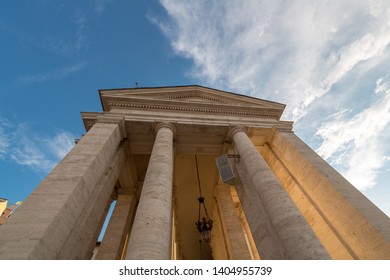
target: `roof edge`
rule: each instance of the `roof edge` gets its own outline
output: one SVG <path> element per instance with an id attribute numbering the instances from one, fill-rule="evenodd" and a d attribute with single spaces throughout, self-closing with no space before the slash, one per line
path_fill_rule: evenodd
<path id="1" fill-rule="evenodd" d="M 256 97 L 246 95 L 232 92 L 213 88 L 199 85 L 195 84 L 191 85 L 187 85 L 171 86 L 167 86 L 147 87 L 142 87 L 124 88 L 120 88 L 100 89 L 98 90 L 101 103 L 103 109 L 104 109 L 103 104 L 102 97 L 102 93 L 105 91 L 112 91 L 117 90 L 115 91 L 128 90 L 135 90 L 140 89 L 138 90 L 158 89 L 181 88 L 186 88 L 195 87 L 204 88 L 204 89 L 217 91 L 222 93 L 226 93 L 238 96 L 249 98 L 256 100 L 261 100 L 283 106 L 283 111 L 286 106 L 287 105 L 279 102 L 264 99 Z"/>

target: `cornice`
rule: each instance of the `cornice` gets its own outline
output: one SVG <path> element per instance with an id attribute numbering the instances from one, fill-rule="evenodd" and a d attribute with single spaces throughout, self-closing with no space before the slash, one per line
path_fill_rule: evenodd
<path id="1" fill-rule="evenodd" d="M 171 111 L 195 113 L 207 114 L 230 115 L 252 116 L 273 118 L 278 120 L 282 114 L 282 110 L 270 108 L 264 108 L 252 106 L 253 107 L 237 106 L 230 104 L 216 104 L 200 103 L 196 106 L 191 102 L 164 102 L 164 100 L 148 100 L 148 102 L 137 100 L 126 101 L 112 100 L 113 101 L 107 100 L 107 104 L 110 108 L 114 107 L 119 108 L 127 108 L 139 110 L 148 110 Z"/>
<path id="2" fill-rule="evenodd" d="M 197 86 L 187 86 L 185 87 L 140 88 L 126 89 L 99 90 L 101 100 L 104 111 L 109 111 L 114 107 L 118 108 L 120 107 L 125 108 L 155 110 L 185 111 L 226 115 L 226 114 L 268 117 L 280 119 L 286 105 L 280 103 L 238 94 Z M 150 105 L 139 105 L 145 103 Z M 170 106 L 166 105 L 174 105 L 174 107 Z"/>
<path id="3" fill-rule="evenodd" d="M 199 114 L 198 117 L 192 116 L 187 117 L 183 115 L 179 117 L 172 115 L 165 117 L 150 115 L 149 116 L 146 110 L 140 110 L 138 115 L 133 112 L 128 112 L 130 113 L 122 112 L 109 113 L 97 112 L 83 112 L 81 113 L 84 125 L 87 131 L 93 126 L 97 119 L 107 114 L 118 117 L 125 117 L 126 122 L 145 123 L 166 122 L 170 122 L 179 123 L 183 125 L 208 125 L 208 124 L 216 126 L 241 126 L 257 128 L 268 128 L 277 127 L 278 131 L 292 132 L 293 121 L 282 121 L 269 118 L 247 117 L 241 118 L 241 116 L 232 117 L 227 119 L 222 115 L 212 120 L 207 115 Z"/>

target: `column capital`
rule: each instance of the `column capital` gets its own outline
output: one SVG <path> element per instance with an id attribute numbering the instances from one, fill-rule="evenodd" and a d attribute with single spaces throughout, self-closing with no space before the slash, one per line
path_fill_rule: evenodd
<path id="1" fill-rule="evenodd" d="M 177 135 L 176 134 L 176 130 L 175 126 L 171 123 L 167 122 L 161 122 L 160 124 L 159 122 L 155 128 L 155 132 L 157 133 L 159 129 L 164 128 L 168 128 L 173 132 L 173 136 Z"/>
<path id="2" fill-rule="evenodd" d="M 235 134 L 239 132 L 245 132 L 243 133 L 247 134 L 247 131 L 241 126 L 235 126 L 230 128 L 227 134 L 227 140 L 232 141 Z"/>
<path id="3" fill-rule="evenodd" d="M 96 123 L 103 123 L 118 124 L 121 134 L 122 138 L 126 138 L 127 136 L 127 132 L 125 122 L 125 118 L 122 116 L 115 116 L 105 115 L 101 115 L 96 117 Z"/>

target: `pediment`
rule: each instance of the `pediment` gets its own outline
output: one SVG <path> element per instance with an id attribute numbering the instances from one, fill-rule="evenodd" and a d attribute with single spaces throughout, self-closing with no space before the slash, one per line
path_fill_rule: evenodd
<path id="1" fill-rule="evenodd" d="M 230 116 L 228 115 L 252 117 L 262 117 L 275 119 L 279 120 L 285 108 L 284 104 L 274 102 L 243 95 L 200 86 L 177 86 L 173 87 L 136 88 L 120 89 L 108 89 L 99 91 L 104 111 L 110 111 L 114 108 L 142 111 L 155 112 L 168 112 L 166 113 L 179 112 L 193 114 L 216 115 Z"/>
<path id="2" fill-rule="evenodd" d="M 147 102 L 160 101 L 180 103 L 194 103 L 203 104 L 226 105 L 243 106 L 279 109 L 284 109 L 285 105 L 278 103 L 229 92 L 198 86 L 178 86 L 176 87 L 138 88 L 124 89 L 100 90 L 102 101 L 105 99 L 129 100 L 144 100 Z"/>
<path id="3" fill-rule="evenodd" d="M 276 126 L 281 129 L 291 131 L 292 123 L 279 120 L 284 112 L 285 105 L 280 103 L 238 94 L 205 87 L 195 85 L 191 86 L 156 87 L 144 88 L 134 88 L 104 89 L 99 91 L 103 112 L 98 114 L 112 114 L 116 116 L 125 116 L 127 122 L 170 122 L 186 124 L 193 124 L 206 125 L 211 124 L 215 125 L 230 126 L 234 125 L 263 127 L 268 129 Z M 96 120 L 96 113 L 83 113 L 83 119 L 87 129 L 91 127 Z"/>

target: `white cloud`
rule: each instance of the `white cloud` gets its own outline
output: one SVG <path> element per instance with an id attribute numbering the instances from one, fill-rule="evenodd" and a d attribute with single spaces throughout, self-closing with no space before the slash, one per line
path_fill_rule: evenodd
<path id="1" fill-rule="evenodd" d="M 47 138 L 45 142 L 53 155 L 56 156 L 57 159 L 61 159 L 73 148 L 74 144 L 75 136 L 68 132 L 64 131 L 60 131 L 52 138 Z"/>
<path id="2" fill-rule="evenodd" d="M 0 117 L 0 159 L 3 159 L 6 155 L 9 147 L 11 143 L 11 140 L 8 136 L 6 130 L 13 126 L 12 125 L 7 119 Z"/>
<path id="3" fill-rule="evenodd" d="M 376 34 L 372 33 L 368 33 L 363 36 L 341 50 L 339 56 L 339 61 L 333 66 L 335 66 L 330 72 L 327 77 L 326 82 L 327 84 L 332 85 L 338 81 L 356 65 L 360 62 L 374 57 L 379 55 L 383 52 L 390 42 L 390 29 L 388 25 L 383 31 Z"/>
<path id="4" fill-rule="evenodd" d="M 56 35 L 46 36 L 45 38 L 48 44 L 51 48 L 55 52 L 65 56 L 73 57 L 84 53 L 88 50 L 90 43 L 88 39 L 89 35 L 88 24 L 88 18 L 82 10 L 75 8 L 72 14 L 69 18 L 69 25 L 73 27 L 72 30 L 72 36 L 65 37 L 63 36 L 59 37 Z"/>
<path id="5" fill-rule="evenodd" d="M 67 153 L 74 145 L 74 141 L 75 137 L 70 133 L 65 131 L 56 131 L 55 136 L 45 136 L 39 135 L 29 127 L 31 126 L 26 123 L 13 124 L 9 121 L 5 119 L 0 119 L 4 121 L 0 127 L 0 160 L 7 161 L 12 161 L 24 166 L 26 166 L 39 173 L 48 173 Z"/>
<path id="6" fill-rule="evenodd" d="M 390 88 L 384 89 L 382 84 L 383 79 L 378 79 L 375 93 L 380 89 L 385 94 L 377 96 L 377 100 L 367 108 L 352 117 L 346 117 L 345 114 L 336 115 L 331 119 L 326 121 L 316 132 L 323 140 L 322 145 L 316 150 L 320 155 L 326 159 L 330 160 L 332 164 L 339 166 L 346 178 L 358 188 L 364 190 L 375 186 L 377 174 L 386 161 L 386 150 L 387 144 L 382 139 L 382 134 L 389 129 L 390 119 Z"/>
<path id="7" fill-rule="evenodd" d="M 92 3 L 94 8 L 94 12 L 100 15 L 100 14 L 104 12 L 107 7 L 112 1 L 113 0 L 91 0 Z"/>
<path id="8" fill-rule="evenodd" d="M 25 139 L 21 139 L 17 146 L 10 149 L 9 155 L 12 160 L 21 165 L 27 166 L 37 171 L 42 172 L 48 172 L 55 166 L 55 161 L 47 157 L 46 153 L 42 149 L 35 145 L 36 143 L 27 138 L 23 138 Z"/>
<path id="9" fill-rule="evenodd" d="M 245 5 L 236 1 L 187 1 L 161 0 L 169 16 L 169 22 L 157 21 L 164 33 L 170 38 L 172 46 L 177 53 L 193 60 L 194 64 L 191 74 L 209 85 L 273 99 L 287 103 L 287 117 L 297 120 L 304 116 L 312 103 L 326 93 L 359 63 L 380 55 L 390 42 L 389 10 L 390 6 L 389 2 L 346 1 L 309 2 L 305 1 L 293 1 L 286 5 L 285 1 L 246 1 Z"/>
<path id="10" fill-rule="evenodd" d="M 9 146 L 9 141 L 6 136 L 4 131 L 3 128 L 0 127 L 0 159 L 3 158 L 6 153 L 7 149 Z"/>
<path id="11" fill-rule="evenodd" d="M 384 80 L 383 78 L 379 78 L 376 82 L 376 86 L 375 93 L 378 94 L 385 93 L 389 90 L 390 86 L 390 85 L 389 81 Z"/>
<path id="12" fill-rule="evenodd" d="M 193 67 L 188 74 L 208 86 L 255 96 L 287 104 L 284 119 L 294 119 L 297 134 L 306 135 L 310 145 L 318 147 L 318 152 L 328 160 L 362 190 L 373 187 L 385 161 L 386 144 L 383 135 L 390 135 L 389 119 L 388 66 L 390 62 L 390 1 L 384 0 L 309 1 L 300 0 L 287 2 L 282 0 L 268 1 L 249 0 L 244 3 L 235 0 L 213 1 L 194 1 L 160 0 L 167 13 L 167 18 L 152 18 L 167 37 L 176 53 L 193 61 Z M 368 88 L 376 82 L 375 92 Z"/>
<path id="13" fill-rule="evenodd" d="M 66 66 L 61 68 L 52 70 L 48 72 L 36 74 L 23 75 L 17 78 L 16 82 L 19 83 L 27 83 L 42 82 L 59 80 L 64 78 L 83 69 L 86 65 L 86 63 L 85 62 L 81 62 L 70 66 Z"/>

